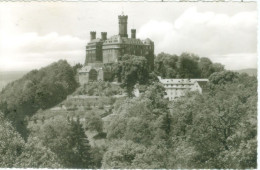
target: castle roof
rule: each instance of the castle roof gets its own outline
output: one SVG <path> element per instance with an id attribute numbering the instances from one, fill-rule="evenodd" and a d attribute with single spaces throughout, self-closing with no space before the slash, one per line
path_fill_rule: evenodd
<path id="1" fill-rule="evenodd" d="M 112 36 L 108 39 L 104 41 L 104 44 L 119 43 L 123 44 L 127 44 L 140 45 L 151 44 L 152 41 L 149 39 L 142 40 L 134 38 L 120 37 L 119 35 L 116 35 Z"/>
<path id="2" fill-rule="evenodd" d="M 123 37 L 122 39 L 122 43 L 129 44 L 143 45 L 143 42 L 139 39 L 129 38 Z"/>

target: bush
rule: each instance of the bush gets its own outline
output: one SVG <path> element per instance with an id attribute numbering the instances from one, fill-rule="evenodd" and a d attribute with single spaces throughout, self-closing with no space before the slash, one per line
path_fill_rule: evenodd
<path id="1" fill-rule="evenodd" d="M 86 119 L 85 126 L 86 128 L 91 131 L 95 131 L 99 132 L 99 133 L 103 131 L 103 122 L 100 116 L 94 113 L 94 112 L 90 112 L 86 114 L 85 121 Z"/>

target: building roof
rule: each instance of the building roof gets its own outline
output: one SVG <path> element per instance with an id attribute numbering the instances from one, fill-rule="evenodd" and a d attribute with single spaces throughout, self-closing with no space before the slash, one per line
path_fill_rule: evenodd
<path id="1" fill-rule="evenodd" d="M 141 45 L 149 45 L 153 42 L 148 38 L 144 40 L 142 40 L 134 38 L 120 37 L 119 35 L 115 35 L 113 36 L 112 36 L 106 40 L 105 39 L 104 44 L 110 44 L 117 43 L 126 44 Z M 95 42 L 93 39 L 91 42 Z M 102 41 L 101 39 L 100 41 Z"/>
<path id="2" fill-rule="evenodd" d="M 143 42 L 139 39 L 129 38 L 123 37 L 122 39 L 122 43 L 129 44 L 142 45 L 143 45 Z"/>
<path id="3" fill-rule="evenodd" d="M 195 82 L 201 83 L 205 83 L 205 85 L 208 81 L 208 79 L 162 79 L 159 75 L 158 77 L 159 81 L 163 84 L 179 84 L 184 85 L 182 84 L 191 85 L 197 83 Z"/>

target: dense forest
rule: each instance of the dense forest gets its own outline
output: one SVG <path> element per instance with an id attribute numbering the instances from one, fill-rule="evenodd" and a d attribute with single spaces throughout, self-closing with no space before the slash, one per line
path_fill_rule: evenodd
<path id="1" fill-rule="evenodd" d="M 46 109 L 54 106 L 66 98 L 67 95 L 71 93 L 76 89 L 78 85 L 75 79 L 75 71 L 66 61 L 62 60 L 58 62 L 46 67 L 39 70 L 34 70 L 30 72 L 20 79 L 8 84 L 1 92 L 0 105 L 1 110 L 7 118 L 11 121 L 13 125 L 20 134 L 25 138 L 27 134 L 26 128 L 27 119 L 31 117 L 38 109 Z"/>
<path id="2" fill-rule="evenodd" d="M 202 58 L 193 54 L 184 53 L 179 56 L 164 53 L 160 53 L 155 57 L 154 71 L 150 71 L 145 57 L 126 55 L 121 57 L 119 62 L 105 67 L 112 72 L 111 81 L 117 80 L 122 83 L 118 87 L 109 82 L 99 83 L 95 82 L 79 87 L 76 79 L 77 71 L 80 65 L 72 67 L 65 61 L 59 61 L 39 70 L 33 70 L 20 79 L 9 84 L 1 91 L 0 106 L 0 136 L 1 140 L 0 151 L 0 167 L 67 168 L 212 168 L 256 168 L 257 150 L 257 77 L 225 70 L 223 65 L 211 61 L 207 58 Z M 98 96 L 102 98 L 109 96 L 113 101 L 109 102 L 113 107 L 104 115 L 99 114 L 97 110 L 89 107 L 82 113 L 73 115 L 50 113 L 49 109 L 64 101 L 67 95 L 80 95 Z M 168 78 L 208 78 L 207 91 L 202 94 L 195 92 L 191 92 L 176 100 L 170 101 L 164 98 L 165 88 L 157 81 L 157 76 Z M 144 86 L 144 91 L 140 97 L 133 97 L 132 92 L 136 83 Z M 112 96 L 120 94 L 125 91 L 129 95 L 123 100 L 114 100 Z M 99 139 L 105 141 L 98 143 Z M 94 137 L 89 134 L 95 133 Z"/>

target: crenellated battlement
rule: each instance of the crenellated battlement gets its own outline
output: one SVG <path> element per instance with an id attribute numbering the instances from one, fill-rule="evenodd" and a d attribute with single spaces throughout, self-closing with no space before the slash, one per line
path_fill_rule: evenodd
<path id="1" fill-rule="evenodd" d="M 127 15 L 119 15 L 118 18 L 119 23 L 118 26 L 119 27 L 118 34 L 107 38 L 108 33 L 104 31 L 100 32 L 100 37 L 95 36 L 97 35 L 96 31 L 90 31 L 90 41 L 86 47 L 86 56 L 85 65 L 96 63 L 111 63 L 118 62 L 118 59 L 125 54 L 140 56 L 146 56 L 149 63 L 153 68 L 154 52 L 154 43 L 148 38 L 144 40 L 141 40 L 136 37 L 136 29 L 131 29 L 130 33 L 132 37 L 128 37 L 127 23 L 128 17 Z"/>
<path id="2" fill-rule="evenodd" d="M 96 39 L 96 31 L 90 31 L 90 35 L 91 39 L 92 40 Z"/>

